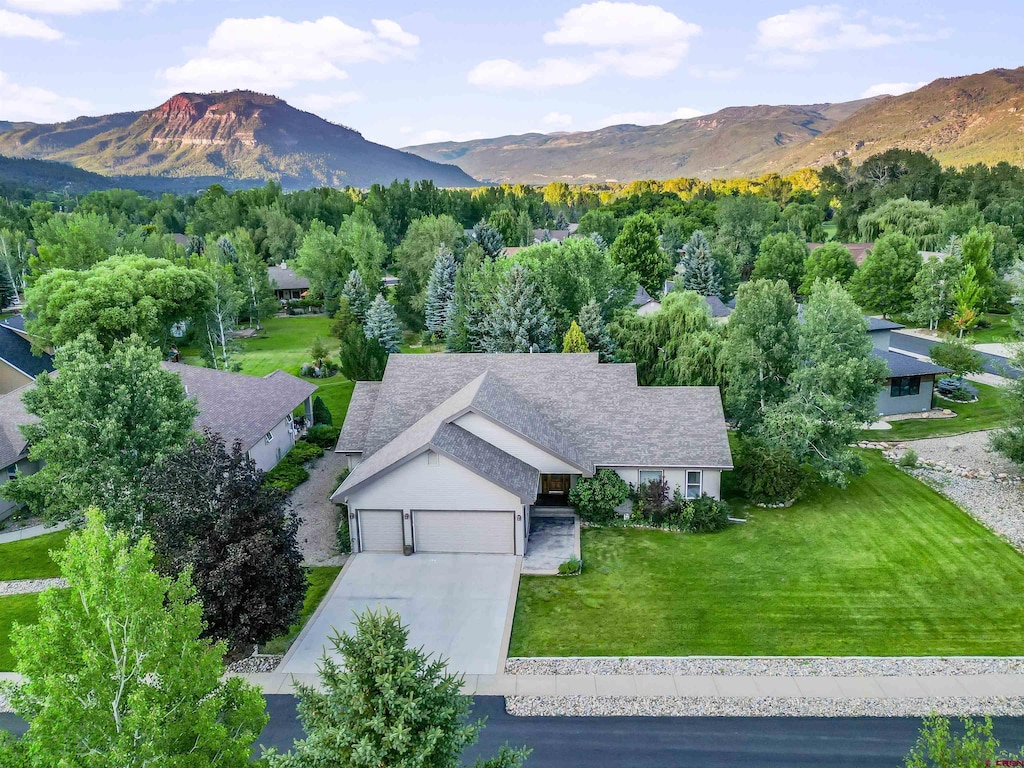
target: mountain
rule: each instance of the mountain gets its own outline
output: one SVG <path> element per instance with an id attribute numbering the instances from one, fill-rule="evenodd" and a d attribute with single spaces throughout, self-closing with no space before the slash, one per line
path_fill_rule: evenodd
<path id="1" fill-rule="evenodd" d="M 875 153 L 892 148 L 918 150 L 932 155 L 945 165 L 962 166 L 977 163 L 993 164 L 1002 161 L 1024 166 L 1024 72 L 1023 68 L 998 69 L 979 74 L 937 80 L 915 91 L 896 97 L 885 97 L 865 107 L 804 145 L 791 148 L 767 166 L 765 170 L 787 170 L 827 165 L 846 155 L 857 163 Z"/>
<path id="2" fill-rule="evenodd" d="M 872 102 L 873 98 L 845 103 L 798 106 L 759 106 L 727 108 L 713 114 L 653 126 L 617 125 L 593 131 L 550 134 L 530 134 L 462 142 L 449 142 L 408 147 L 407 151 L 438 162 L 454 162 L 475 177 L 485 181 L 542 184 L 557 180 L 577 183 L 691 176 L 704 178 L 755 175 L 789 146 L 805 144 Z"/>
<path id="3" fill-rule="evenodd" d="M 233 181 L 279 179 L 285 187 L 340 186 L 366 187 L 374 183 L 389 183 L 395 179 L 429 179 L 439 186 L 480 186 L 478 182 L 456 166 L 442 164 L 365 140 L 359 132 L 294 108 L 276 97 L 247 91 L 205 94 L 181 93 L 152 110 L 90 117 L 50 125 L 0 122 L 0 155 L 61 161 L 105 176 L 144 176 L 182 178 L 206 177 Z"/>

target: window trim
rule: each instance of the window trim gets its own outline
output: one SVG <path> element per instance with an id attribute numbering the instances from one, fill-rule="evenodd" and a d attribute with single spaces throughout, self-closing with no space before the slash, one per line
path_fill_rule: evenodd
<path id="1" fill-rule="evenodd" d="M 266 433 L 264 439 L 266 443 L 270 443 L 274 440 L 274 436 L 272 432 L 272 431 Z"/>
<path id="2" fill-rule="evenodd" d="M 645 481 L 643 478 L 643 473 L 658 473 L 657 482 L 664 482 L 665 476 L 665 471 L 662 469 L 646 469 L 638 468 L 638 488 L 652 481 L 649 479 Z"/>
<path id="3" fill-rule="evenodd" d="M 704 493 L 703 488 L 703 470 L 699 469 L 686 469 L 684 478 L 685 488 L 684 490 L 686 499 L 695 499 L 700 497 Z M 698 475 L 697 485 L 697 494 L 694 496 L 690 496 L 690 488 L 691 486 L 690 477 L 693 472 Z"/>
<path id="4" fill-rule="evenodd" d="M 916 396 L 920 394 L 922 376 L 910 376 L 892 377 L 890 380 L 889 396 L 892 398 Z"/>
<path id="5" fill-rule="evenodd" d="M 17 464 L 12 464 L 7 467 L 7 480 L 12 481 L 16 479 L 18 473 L 18 469 Z"/>

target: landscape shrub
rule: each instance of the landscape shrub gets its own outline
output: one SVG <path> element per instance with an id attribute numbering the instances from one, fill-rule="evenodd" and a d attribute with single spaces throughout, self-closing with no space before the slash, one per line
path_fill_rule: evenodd
<path id="1" fill-rule="evenodd" d="M 608 523 L 616 516 L 615 508 L 624 503 L 629 497 L 629 486 L 617 473 L 609 469 L 599 469 L 592 478 L 580 478 L 569 492 L 569 502 L 584 521 L 594 523 Z"/>
<path id="2" fill-rule="evenodd" d="M 689 530 L 693 517 L 693 506 L 691 502 L 684 497 L 678 485 L 674 491 L 671 502 L 668 504 L 665 517 L 665 523 L 668 527 L 679 530 Z"/>
<path id="3" fill-rule="evenodd" d="M 324 450 L 321 446 L 305 440 L 301 440 L 295 443 L 295 444 L 282 461 L 290 461 L 297 464 L 304 464 L 323 455 Z"/>
<path id="4" fill-rule="evenodd" d="M 306 433 L 305 440 L 326 450 L 331 450 L 336 446 L 341 429 L 342 428 L 328 424 L 319 424 L 309 428 Z"/>
<path id="5" fill-rule="evenodd" d="M 349 512 L 347 504 L 337 504 L 339 511 L 339 519 L 336 534 L 336 548 L 339 553 L 346 554 L 351 552 L 351 539 L 349 523 Z M 351 472 L 351 468 L 345 467 L 338 475 L 333 489 L 335 489 L 341 485 Z"/>
<path id="6" fill-rule="evenodd" d="M 730 508 L 727 502 L 718 500 L 705 494 L 691 501 L 690 506 L 692 516 L 689 526 L 690 531 L 696 533 L 709 533 L 719 531 L 727 527 Z"/>
<path id="7" fill-rule="evenodd" d="M 908 449 L 898 458 L 897 465 L 903 468 L 914 468 L 917 466 L 919 459 L 918 454 L 912 449 Z"/>
<path id="8" fill-rule="evenodd" d="M 316 425 L 333 425 L 333 415 L 320 396 L 316 396 L 313 401 L 313 420 Z"/>
<path id="9" fill-rule="evenodd" d="M 657 526 L 662 525 L 665 521 L 669 503 L 669 487 L 667 481 L 663 480 L 653 480 L 640 485 L 633 494 L 634 498 L 633 511 L 631 515 L 631 520 L 635 518 L 639 521 L 645 521 Z"/>
<path id="10" fill-rule="evenodd" d="M 747 499 L 752 503 L 766 505 L 786 503 L 798 497 L 806 479 L 806 473 L 789 451 L 780 446 L 773 446 L 760 439 L 747 437 L 742 439 L 735 453 L 735 458 L 740 487 Z"/>
<path id="11" fill-rule="evenodd" d="M 309 477 L 309 473 L 302 464 L 289 461 L 287 456 L 266 474 L 265 482 L 269 485 L 278 488 L 288 494 Z"/>
<path id="12" fill-rule="evenodd" d="M 582 566 L 581 560 L 574 555 L 558 566 L 558 575 L 577 575 L 581 572 Z"/>

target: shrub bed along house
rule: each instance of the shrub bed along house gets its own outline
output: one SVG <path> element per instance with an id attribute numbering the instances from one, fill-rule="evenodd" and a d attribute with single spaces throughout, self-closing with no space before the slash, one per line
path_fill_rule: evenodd
<path id="1" fill-rule="evenodd" d="M 277 465 L 266 474 L 265 482 L 287 493 L 293 490 L 310 476 L 305 467 L 306 463 L 323 455 L 324 449 L 318 445 L 301 439 L 292 448 L 281 460 Z"/>

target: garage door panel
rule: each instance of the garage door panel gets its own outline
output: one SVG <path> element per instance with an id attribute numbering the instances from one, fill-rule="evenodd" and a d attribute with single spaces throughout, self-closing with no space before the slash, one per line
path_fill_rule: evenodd
<path id="1" fill-rule="evenodd" d="M 402 512 L 398 510 L 359 510 L 358 517 L 360 544 L 361 551 L 370 552 L 401 552 L 404 544 L 404 534 L 402 518 Z"/>
<path id="2" fill-rule="evenodd" d="M 416 551 L 442 553 L 458 552 L 496 554 L 515 554 L 514 512 L 510 511 L 422 511 L 414 511 L 413 524 L 413 533 Z"/>

